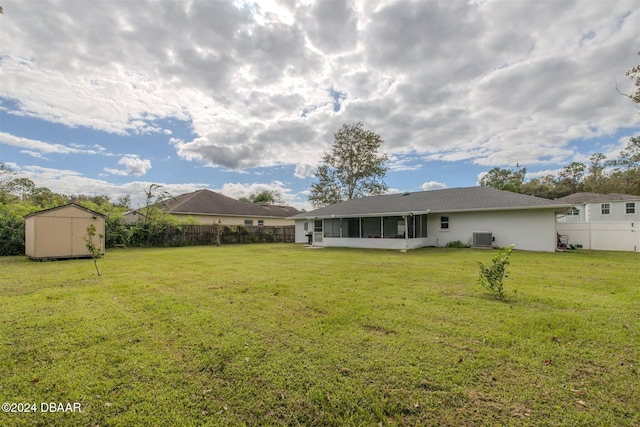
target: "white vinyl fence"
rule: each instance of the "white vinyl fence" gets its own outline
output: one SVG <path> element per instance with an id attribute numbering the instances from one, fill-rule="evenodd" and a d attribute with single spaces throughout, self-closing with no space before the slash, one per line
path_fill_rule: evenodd
<path id="1" fill-rule="evenodd" d="M 640 223 L 636 222 L 590 222 L 588 223 L 557 223 L 557 232 L 561 235 L 565 235 L 569 236 L 569 245 L 581 245 L 585 249 L 640 252 Z"/>

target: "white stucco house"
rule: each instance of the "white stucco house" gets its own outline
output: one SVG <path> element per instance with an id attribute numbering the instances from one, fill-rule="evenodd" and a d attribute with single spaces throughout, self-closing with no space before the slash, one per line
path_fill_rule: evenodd
<path id="1" fill-rule="evenodd" d="M 558 215 L 558 233 L 568 237 L 569 244 L 579 245 L 586 249 L 631 251 L 640 252 L 640 196 L 623 194 L 576 193 L 556 200 L 561 203 L 567 203 L 573 206 L 566 213 Z"/>
<path id="2" fill-rule="evenodd" d="M 471 187 L 417 192 L 358 198 L 292 216 L 296 226 L 296 243 L 311 243 L 316 246 L 352 247 L 407 250 L 427 246 L 444 246 L 453 241 L 460 241 L 478 247 L 500 247 L 514 244 L 516 249 L 536 251 L 555 251 L 557 241 L 556 216 L 567 211 L 572 205 L 555 201 L 484 187 Z"/>

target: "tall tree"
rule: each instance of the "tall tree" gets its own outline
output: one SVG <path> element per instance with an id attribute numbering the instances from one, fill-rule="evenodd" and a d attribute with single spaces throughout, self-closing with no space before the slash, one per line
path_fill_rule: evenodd
<path id="1" fill-rule="evenodd" d="M 614 171 L 612 175 L 612 179 L 617 180 L 619 187 L 617 191 L 621 191 L 627 194 L 631 194 L 640 195 L 640 137 L 631 137 L 626 147 L 620 153 L 617 159 L 610 162 L 609 165 L 614 167 Z"/>
<path id="2" fill-rule="evenodd" d="M 635 91 L 630 94 L 623 93 L 623 95 L 631 99 L 635 104 L 640 104 L 640 65 L 636 65 L 626 72 L 626 76 L 633 81 L 635 87 Z M 640 52 L 637 53 L 640 55 Z"/>
<path id="3" fill-rule="evenodd" d="M 277 190 L 263 190 L 263 191 L 251 193 L 248 197 L 242 197 L 237 200 L 251 203 L 266 204 L 268 205 L 282 202 L 283 197 L 281 193 Z"/>
<path id="4" fill-rule="evenodd" d="M 587 166 L 588 175 L 584 181 L 584 186 L 586 191 L 595 192 L 603 192 L 605 178 L 606 160 L 606 156 L 602 153 L 598 152 L 593 154 L 589 159 L 591 163 Z"/>
<path id="5" fill-rule="evenodd" d="M 334 134 L 334 142 L 331 152 L 324 154 L 322 161 L 315 173 L 318 182 L 312 184 L 310 191 L 309 200 L 314 207 L 320 207 L 355 198 L 384 194 L 389 187 L 383 182 L 387 169 L 385 165 L 389 158 L 386 154 L 378 154 L 383 141 L 379 135 L 365 129 L 363 123 L 358 122 L 354 124 L 344 124 L 340 130 Z"/>
<path id="6" fill-rule="evenodd" d="M 521 187 L 524 181 L 527 169 L 516 164 L 516 170 L 507 169 L 503 169 L 496 167 L 492 169 L 479 180 L 480 185 L 497 189 L 519 193 L 521 192 Z"/>
<path id="7" fill-rule="evenodd" d="M 578 192 L 582 190 L 582 182 L 586 168 L 585 164 L 578 162 L 573 162 L 566 166 L 559 173 L 559 179 L 556 184 L 556 192 L 561 194 L 557 194 L 557 197 L 562 197 L 566 195 Z"/>

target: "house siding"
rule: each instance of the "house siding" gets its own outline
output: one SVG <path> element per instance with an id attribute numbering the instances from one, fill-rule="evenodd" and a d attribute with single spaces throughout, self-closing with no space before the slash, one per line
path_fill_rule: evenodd
<path id="1" fill-rule="evenodd" d="M 556 234 L 555 230 L 556 220 L 555 211 L 547 209 L 535 209 L 531 210 L 521 210 L 473 212 L 459 212 L 430 214 L 428 222 L 428 246 L 445 246 L 448 242 L 458 241 L 471 244 L 474 232 L 491 232 L 494 239 L 493 246 L 502 247 L 514 244 L 516 249 L 522 250 L 554 252 L 556 247 Z M 448 216 L 449 229 L 444 230 L 440 229 L 440 216 Z"/>
<path id="2" fill-rule="evenodd" d="M 619 221 L 640 221 L 640 201 L 605 201 L 603 202 L 599 202 L 587 203 L 586 208 L 587 214 L 585 222 L 591 222 L 600 221 L 604 222 Z M 634 203 L 636 212 L 635 214 L 626 214 L 626 203 Z M 604 216 L 602 213 L 601 205 L 607 202 L 610 206 L 610 214 Z"/>

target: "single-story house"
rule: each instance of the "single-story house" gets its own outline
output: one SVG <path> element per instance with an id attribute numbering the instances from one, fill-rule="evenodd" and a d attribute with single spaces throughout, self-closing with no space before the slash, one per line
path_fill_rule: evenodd
<path id="1" fill-rule="evenodd" d="M 32 259 L 46 259 L 79 258 L 92 257 L 86 246 L 88 235 L 87 228 L 93 223 L 97 232 L 93 243 L 100 248 L 100 252 L 104 256 L 105 246 L 105 216 L 99 213 L 75 204 L 65 205 L 32 213 L 25 217 L 25 254 Z"/>
<path id="2" fill-rule="evenodd" d="M 242 202 L 207 189 L 203 189 L 169 198 L 163 205 L 163 209 L 177 218 L 182 220 L 191 218 L 202 224 L 211 224 L 220 223 L 224 225 L 270 226 L 284 226 L 293 225 L 294 221 L 287 218 L 300 212 L 297 209 L 289 206 L 271 205 Z M 143 209 L 125 213 L 125 221 L 131 222 L 143 217 Z"/>
<path id="3" fill-rule="evenodd" d="M 484 187 L 472 187 L 394 194 L 353 199 L 293 216 L 296 226 L 296 243 L 306 243 L 311 239 L 313 245 L 404 250 L 428 246 L 444 246 L 451 242 L 457 241 L 477 247 L 500 247 L 514 244 L 516 249 L 538 251 L 555 251 L 557 243 L 556 216 L 572 206 L 551 200 Z"/>
<path id="4" fill-rule="evenodd" d="M 568 240 L 569 245 L 579 245 L 586 249 L 630 251 L 640 252 L 640 196 L 614 193 L 609 194 L 588 193 L 584 192 L 570 195 L 557 199 L 557 202 L 570 204 L 571 208 L 566 213 L 558 215 L 558 232 Z"/>

